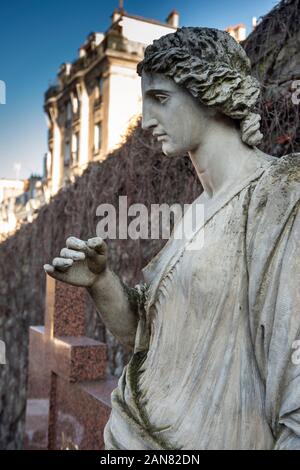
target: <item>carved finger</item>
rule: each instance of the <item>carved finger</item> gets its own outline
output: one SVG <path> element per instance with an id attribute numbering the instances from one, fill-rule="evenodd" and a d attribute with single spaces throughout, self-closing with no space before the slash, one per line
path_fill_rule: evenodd
<path id="1" fill-rule="evenodd" d="M 87 243 L 88 247 L 94 250 L 99 254 L 105 254 L 107 250 L 107 246 L 103 239 L 100 237 L 93 237 L 95 238 L 88 239 Z"/>
<path id="2" fill-rule="evenodd" d="M 74 261 L 79 261 L 84 260 L 86 256 L 84 255 L 86 254 L 81 251 L 77 251 L 67 248 L 63 248 L 60 253 L 60 257 L 65 258 L 71 259 Z"/>
<path id="3" fill-rule="evenodd" d="M 67 270 L 69 267 L 73 265 L 73 260 L 64 258 L 56 257 L 55 259 L 54 257 L 52 264 L 54 267 L 56 269 L 63 272 Z"/>
<path id="4" fill-rule="evenodd" d="M 51 265 L 49 264 L 45 264 L 43 267 L 46 273 L 50 274 L 54 272 L 55 268 Z"/>
<path id="5" fill-rule="evenodd" d="M 94 251 L 92 250 L 88 247 L 86 242 L 75 237 L 69 237 L 66 241 L 67 248 L 77 251 L 80 251 L 84 252 L 87 256 L 92 257 L 94 256 Z"/>
<path id="6" fill-rule="evenodd" d="M 59 271 L 52 266 L 53 265 L 45 264 L 44 267 L 44 271 L 51 277 L 60 281 L 65 281 L 65 277 L 67 275 L 63 272 Z"/>

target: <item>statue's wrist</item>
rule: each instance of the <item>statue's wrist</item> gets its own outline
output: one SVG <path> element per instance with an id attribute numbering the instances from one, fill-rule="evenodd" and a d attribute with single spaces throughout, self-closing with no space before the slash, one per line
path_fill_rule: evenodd
<path id="1" fill-rule="evenodd" d="M 95 278 L 92 284 L 86 288 L 92 295 L 97 289 L 97 291 L 102 288 L 104 288 L 106 281 L 107 283 L 108 275 L 108 271 L 109 271 L 108 267 L 105 267 L 103 271 L 95 276 Z"/>

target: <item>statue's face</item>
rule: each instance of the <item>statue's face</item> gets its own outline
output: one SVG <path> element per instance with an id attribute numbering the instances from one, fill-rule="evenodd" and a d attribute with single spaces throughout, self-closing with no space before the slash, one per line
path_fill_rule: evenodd
<path id="1" fill-rule="evenodd" d="M 203 141 L 207 127 L 210 123 L 214 114 L 211 109 L 201 104 L 186 90 L 179 86 L 171 79 L 160 73 L 155 73 L 143 72 L 142 77 L 142 88 L 143 102 L 142 125 L 143 129 L 152 130 L 153 135 L 157 136 L 157 139 L 162 142 L 162 149 L 164 154 L 169 156 L 176 155 L 182 155 L 190 151 L 195 151 Z"/>

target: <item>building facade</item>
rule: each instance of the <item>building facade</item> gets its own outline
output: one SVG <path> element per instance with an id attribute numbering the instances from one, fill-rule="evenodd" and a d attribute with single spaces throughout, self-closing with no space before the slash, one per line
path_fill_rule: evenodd
<path id="1" fill-rule="evenodd" d="M 237 42 L 241 42 L 245 40 L 246 38 L 246 27 L 244 23 L 239 23 L 239 24 L 232 26 L 227 27 L 226 30 Z M 253 29 L 254 27 L 254 22 L 253 24 Z"/>
<path id="2" fill-rule="evenodd" d="M 89 35 L 86 42 L 79 48 L 79 57 L 72 63 L 66 63 L 61 66 L 57 78 L 57 84 L 49 88 L 45 94 L 45 102 L 44 106 L 48 123 L 48 152 L 46 158 L 46 172 L 47 186 L 52 197 L 62 186 L 74 181 L 77 175 L 81 174 L 91 161 L 105 159 L 109 152 L 118 146 L 124 137 L 132 119 L 141 113 L 141 94 L 140 79 L 136 72 L 136 65 L 143 57 L 145 47 L 161 36 L 175 31 L 179 24 L 179 14 L 172 10 L 165 23 L 127 14 L 121 8 L 113 13 L 111 25 L 106 33 L 93 33 Z"/>
<path id="3" fill-rule="evenodd" d="M 16 228 L 17 222 L 15 211 L 15 204 L 16 198 L 24 192 L 25 183 L 23 180 L 2 178 L 0 181 L 0 242 L 4 240 L 10 234 L 14 232 Z"/>
<path id="4" fill-rule="evenodd" d="M 31 175 L 28 179 L 24 180 L 8 179 L 0 179 L 0 243 L 8 237 L 15 233 L 24 223 L 31 222 L 37 217 L 39 209 L 50 200 L 47 194 L 47 189 L 42 181 L 42 177 L 37 175 Z"/>

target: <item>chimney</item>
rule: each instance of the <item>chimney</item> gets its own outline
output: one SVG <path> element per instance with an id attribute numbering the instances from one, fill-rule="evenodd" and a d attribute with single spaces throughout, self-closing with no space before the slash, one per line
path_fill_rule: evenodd
<path id="1" fill-rule="evenodd" d="M 123 12 L 122 9 L 120 12 L 120 9 L 116 9 L 112 12 L 114 13 L 111 15 L 112 20 L 112 24 L 116 22 L 120 17 L 121 19 L 121 16 Z"/>
<path id="2" fill-rule="evenodd" d="M 256 17 L 252 17 L 252 29 L 254 30 L 256 28 L 257 24 L 257 18 Z"/>
<path id="3" fill-rule="evenodd" d="M 167 23 L 171 26 L 175 28 L 178 28 L 179 26 L 179 14 L 176 10 L 172 10 L 168 16 L 166 20 Z"/>

